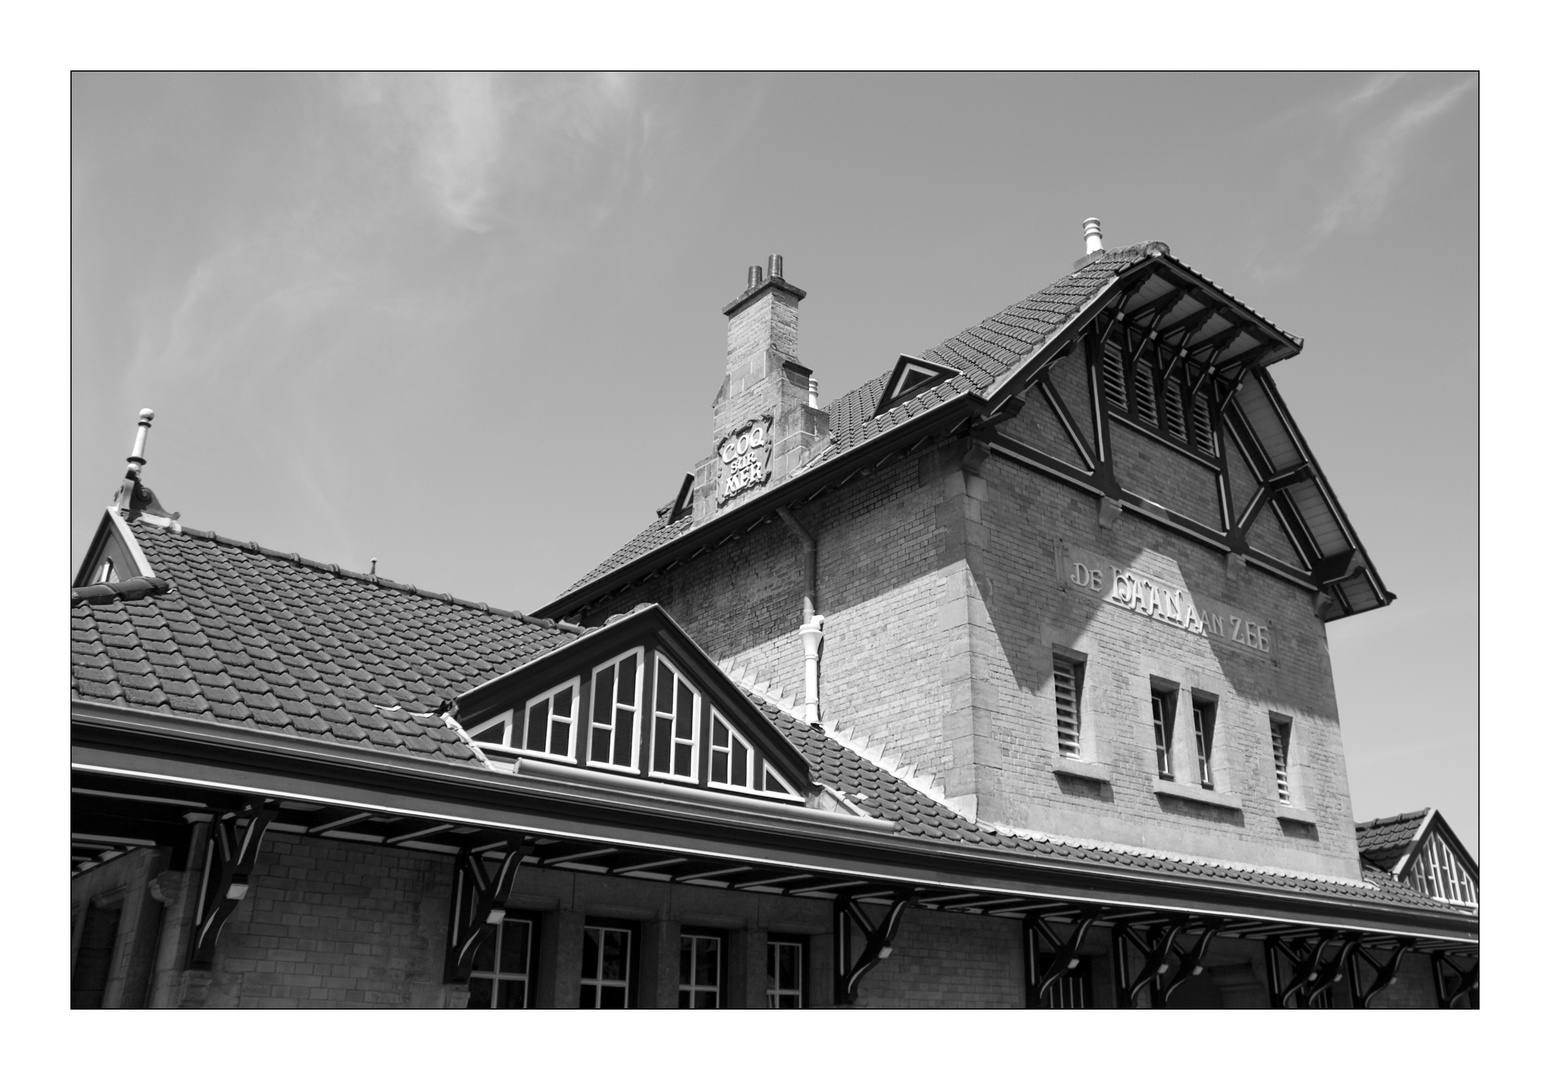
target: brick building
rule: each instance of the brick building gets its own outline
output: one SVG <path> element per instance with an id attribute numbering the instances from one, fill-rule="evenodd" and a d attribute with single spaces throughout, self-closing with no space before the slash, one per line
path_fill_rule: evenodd
<path id="1" fill-rule="evenodd" d="M 1266 370 L 1302 344 L 1154 243 L 1105 252 L 1091 222 L 1088 254 L 1063 279 L 822 407 L 796 351 L 799 290 L 773 256 L 729 305 L 726 377 L 712 409 L 710 451 L 638 537 L 533 616 L 501 611 L 182 526 L 141 482 L 145 429 L 73 588 L 73 994 L 77 1005 L 980 1006 L 1349 1006 L 1478 1004 L 1478 867 L 1434 811 L 1354 824 L 1323 624 L 1392 602 Z"/>

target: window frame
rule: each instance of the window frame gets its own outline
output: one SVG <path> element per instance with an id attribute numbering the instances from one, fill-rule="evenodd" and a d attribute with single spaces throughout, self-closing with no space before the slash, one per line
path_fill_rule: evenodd
<path id="1" fill-rule="evenodd" d="M 522 746 L 507 745 L 507 749 L 529 756 L 575 764 L 578 731 L 581 721 L 581 678 L 578 674 L 545 692 L 529 698 L 523 706 Z M 546 737 L 545 746 L 552 739 L 554 719 L 553 700 L 566 690 L 570 691 L 571 709 L 566 754 L 555 753 L 552 749 L 536 750 L 526 747 L 528 726 L 532 721 L 531 712 L 535 704 L 548 701 L 550 705 L 545 714 Z M 514 715 L 507 731 L 514 733 L 516 728 Z"/>
<path id="2" fill-rule="evenodd" d="M 1056 752 L 1058 758 L 1081 761 L 1090 757 L 1091 733 L 1084 731 L 1082 700 L 1085 683 L 1086 658 L 1057 649 L 1053 654 L 1052 683 L 1055 700 Z M 1064 667 L 1070 681 L 1071 715 L 1069 720 L 1061 715 L 1061 681 Z M 1069 752 L 1066 748 L 1068 728 L 1075 752 Z"/>
<path id="3" fill-rule="evenodd" d="M 680 930 L 678 1008 L 690 1010 L 704 1008 L 721 1009 L 726 1007 L 725 1001 L 728 967 L 728 934 L 724 931 L 700 927 L 682 926 Z M 698 943 L 702 942 L 714 942 L 716 949 L 716 983 L 713 987 L 696 982 Z M 683 947 L 685 943 L 690 943 L 690 982 L 686 984 L 683 977 Z M 713 992 L 716 999 L 714 1005 L 704 1006 L 695 1004 L 695 994 Z M 688 994 L 688 1004 L 684 1003 Z"/>
<path id="4" fill-rule="evenodd" d="M 646 688 L 645 672 L 647 652 L 644 646 L 636 646 L 594 667 L 591 671 L 585 759 L 581 765 L 635 775 L 640 773 L 640 750 L 643 737 L 643 716 L 646 711 L 644 699 Z M 614 740 L 617 735 L 617 709 L 625 707 L 617 701 L 619 681 L 616 669 L 632 655 L 636 661 L 635 679 L 634 732 L 629 765 L 620 765 L 613 761 L 614 753 L 610 754 L 609 760 L 596 760 L 593 756 L 595 732 L 601 727 L 610 734 L 610 751 L 618 751 Z M 608 723 L 600 726 L 598 704 L 599 674 L 610 669 L 614 669 L 612 701 L 608 704 Z"/>
<path id="5" fill-rule="evenodd" d="M 761 777 L 756 765 L 763 757 L 757 757 L 753 745 L 738 731 L 737 727 L 712 705 L 705 774 L 708 787 L 725 791 L 756 793 L 761 790 L 757 785 Z M 735 749 L 740 745 L 746 756 L 745 772 L 746 782 L 740 785 L 732 781 Z M 714 777 L 718 753 L 725 753 L 728 781 L 717 781 Z M 728 745 L 724 748 L 715 746 L 719 728 L 724 728 L 728 735 Z"/>
<path id="6" fill-rule="evenodd" d="M 487 1007 L 474 1005 L 472 992 L 475 980 L 491 982 L 491 991 L 488 1008 L 495 1009 L 499 1008 L 501 982 L 520 983 L 523 989 L 522 1004 L 516 1008 L 533 1008 L 534 970 L 539 923 L 539 916 L 535 913 L 508 911 L 496 927 L 491 948 L 494 961 L 491 970 L 482 970 L 476 966 L 470 970 L 469 979 L 470 996 L 466 1008 Z M 524 970 L 520 975 L 501 971 L 502 947 L 508 924 L 521 923 L 527 925 L 527 942 Z M 473 964 L 478 965 L 477 953 Z"/>
<path id="7" fill-rule="evenodd" d="M 790 999 L 794 996 L 796 1004 L 788 1007 L 804 1009 L 809 1007 L 808 996 L 809 974 L 808 970 L 809 942 L 806 937 L 796 935 L 768 934 L 766 942 L 766 972 L 765 1007 L 772 1009 L 782 1008 L 776 1002 L 782 998 Z M 771 967 L 778 973 L 775 949 L 795 948 L 797 952 L 796 974 L 797 985 L 794 990 L 777 986 L 773 988 L 769 985 L 771 979 L 778 980 L 778 974 L 772 974 Z"/>
<path id="8" fill-rule="evenodd" d="M 1292 719 L 1272 712 L 1270 719 L 1272 759 L 1272 772 L 1275 782 L 1278 805 L 1290 807 L 1294 805 L 1292 778 L 1291 749 Z"/>
<path id="9" fill-rule="evenodd" d="M 588 917 L 584 920 L 582 947 L 580 957 L 582 969 L 579 981 L 578 1007 L 599 1009 L 610 1008 L 603 1004 L 603 989 L 623 985 L 625 992 L 625 1003 L 619 1008 L 630 1009 L 638 1008 L 639 956 L 641 934 L 639 923 L 600 917 Z M 590 978 L 585 968 L 586 948 L 586 935 L 595 930 L 602 934 L 623 932 L 628 935 L 624 952 L 626 967 L 624 980 L 604 980 L 601 975 L 604 952 L 600 936 L 598 952 L 598 975 Z M 584 1003 L 588 987 L 596 990 L 595 1003 L 589 1006 Z"/>
<path id="10" fill-rule="evenodd" d="M 1179 694 L 1177 688 L 1154 681 L 1150 689 L 1150 704 L 1156 774 L 1157 778 L 1173 782 L 1177 782 L 1176 761 L 1173 744 L 1176 728 L 1175 724 Z"/>
<path id="11" fill-rule="evenodd" d="M 1217 790 L 1221 788 L 1221 771 L 1217 766 L 1215 751 L 1215 732 L 1217 716 L 1217 700 L 1214 695 L 1191 690 L 1191 723 L 1198 785 L 1205 790 Z"/>
<path id="12" fill-rule="evenodd" d="M 704 693 L 679 670 L 661 651 L 654 653 L 657 666 L 653 671 L 651 710 L 652 719 L 650 761 L 648 776 L 653 779 L 662 779 L 697 785 L 701 782 L 700 755 L 702 736 L 702 719 L 706 705 Z M 688 688 L 693 698 L 693 716 L 691 737 L 686 741 L 677 734 L 677 707 L 680 699 L 675 685 L 671 700 L 675 711 L 669 714 L 660 713 L 658 705 L 661 692 L 661 670 L 664 666 L 682 685 Z M 660 770 L 657 758 L 657 725 L 666 717 L 672 718 L 668 741 L 668 771 Z M 689 748 L 689 769 L 687 775 L 671 771 L 675 755 L 675 747 L 687 744 Z"/>

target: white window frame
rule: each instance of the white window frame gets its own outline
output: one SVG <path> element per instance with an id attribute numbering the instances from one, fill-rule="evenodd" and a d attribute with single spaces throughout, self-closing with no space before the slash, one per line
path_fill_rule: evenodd
<path id="1" fill-rule="evenodd" d="M 779 1008 L 781 999 L 795 1000 L 795 1008 L 804 1008 L 803 994 L 804 942 L 781 940 L 768 940 L 767 945 L 766 968 L 768 980 L 770 967 L 774 966 L 776 986 L 766 988 L 766 1003 L 768 1008 L 774 1009 Z M 776 958 L 775 951 L 781 949 L 790 949 L 796 951 L 796 962 L 794 966 L 797 981 L 795 987 L 783 987 L 778 985 L 779 975 L 779 964 Z"/>
<path id="2" fill-rule="evenodd" d="M 533 757 L 575 763 L 575 751 L 580 714 L 580 696 L 581 680 L 578 675 L 546 692 L 528 699 L 523 708 L 520 744 L 515 746 L 511 745 L 517 726 L 514 715 L 507 729 L 505 746 L 513 752 Z M 555 752 L 551 749 L 535 750 L 527 748 L 527 726 L 531 720 L 530 713 L 535 705 L 546 700 L 551 703 L 547 713 L 546 726 L 552 725 L 555 714 L 552 701 L 567 689 L 571 690 L 571 714 L 568 720 L 570 730 L 564 754 Z M 553 732 L 545 730 L 545 746 L 549 745 L 548 740 Z"/>
<path id="3" fill-rule="evenodd" d="M 785 779 L 766 759 L 762 767 L 762 786 L 761 793 L 777 799 L 805 803 L 805 799 L 795 791 L 791 787 Z"/>
<path id="4" fill-rule="evenodd" d="M 711 734 L 709 751 L 710 759 L 707 763 L 707 783 L 709 787 L 730 791 L 755 792 L 759 790 L 757 784 L 759 776 L 753 747 L 738 731 L 736 727 L 712 705 L 711 712 Z M 741 745 L 747 756 L 747 782 L 740 785 L 731 781 L 733 747 Z M 722 783 L 713 779 L 718 753 L 726 756 L 728 780 Z M 723 748 L 715 746 L 718 728 L 723 728 L 729 735 L 728 745 Z"/>
<path id="5" fill-rule="evenodd" d="M 630 986 L 633 973 L 632 969 L 633 931 L 624 927 L 590 924 L 585 924 L 584 934 L 595 932 L 599 933 L 598 946 L 599 973 L 592 977 L 584 968 L 580 980 L 580 987 L 593 986 L 596 990 L 594 1008 L 602 1009 L 603 988 L 622 988 L 624 992 L 625 1008 L 630 1008 Z M 622 980 L 604 979 L 601 974 L 601 967 L 605 953 L 604 937 L 609 934 L 621 934 L 625 936 L 624 954 L 625 974 Z"/>
<path id="6" fill-rule="evenodd" d="M 651 765 L 649 777 L 698 784 L 701 776 L 700 761 L 701 720 L 704 709 L 704 694 L 664 656 L 658 653 L 655 658 L 658 665 L 664 667 L 690 690 L 693 698 L 692 745 L 690 749 L 690 767 L 687 775 L 671 772 L 675 748 L 686 742 L 677 735 L 677 713 L 678 695 L 675 689 L 670 697 L 675 712 L 664 714 L 658 711 L 660 669 L 654 669 L 653 687 L 651 704 Z M 657 759 L 657 724 L 664 721 L 671 723 L 668 751 L 667 770 L 660 769 Z"/>
<path id="7" fill-rule="evenodd" d="M 643 715 L 644 669 L 646 665 L 646 653 L 644 647 L 635 647 L 592 669 L 592 696 L 585 766 L 633 774 L 639 771 L 640 748 L 643 737 Z M 610 759 L 606 761 L 595 760 L 593 756 L 594 735 L 600 728 L 610 733 L 610 751 L 618 750 L 614 740 L 617 735 L 616 716 L 618 709 L 628 707 L 617 702 L 619 683 L 617 667 L 630 657 L 635 657 L 636 663 L 634 697 L 634 738 L 628 765 L 620 765 Z M 613 701 L 609 703 L 606 723 L 600 723 L 597 696 L 599 674 L 611 668 L 615 668 Z"/>
<path id="8" fill-rule="evenodd" d="M 518 982 L 523 984 L 523 1008 L 533 1008 L 531 974 L 533 966 L 535 923 L 531 918 L 517 918 L 508 913 L 495 927 L 493 956 L 495 961 L 493 970 L 474 969 L 470 971 L 470 982 L 474 979 L 488 980 L 492 982 L 490 1003 L 489 1007 L 495 1009 L 499 1007 L 501 982 Z M 527 951 L 524 970 L 519 974 L 500 971 L 501 948 L 507 928 L 516 923 L 522 923 L 527 925 Z"/>
<path id="9" fill-rule="evenodd" d="M 1217 702 L 1213 697 L 1191 692 L 1191 732 L 1194 749 L 1197 778 L 1200 787 L 1207 790 L 1219 789 L 1221 778 L 1215 761 L 1216 725 Z"/>
<path id="10" fill-rule="evenodd" d="M 1178 696 L 1177 690 L 1153 684 L 1151 688 L 1149 699 L 1150 719 L 1153 735 L 1153 762 L 1159 779 L 1175 781 L 1177 777 L 1177 765 L 1173 742 L 1175 737 Z M 1162 753 L 1162 760 L 1157 760 L 1158 750 Z"/>
<path id="11" fill-rule="evenodd" d="M 680 974 L 679 993 L 689 993 L 689 1002 L 686 1007 L 680 999 L 679 1007 L 692 1009 L 703 1008 L 695 1004 L 695 993 L 713 992 L 715 996 L 715 1003 L 707 1008 L 719 1008 L 723 1007 L 721 982 L 727 958 L 725 940 L 719 935 L 688 931 L 680 934 Z M 694 982 L 699 950 L 702 942 L 713 942 L 716 950 L 716 982 L 713 986 Z M 683 982 L 681 962 L 683 941 L 690 942 L 690 955 L 689 982 Z"/>

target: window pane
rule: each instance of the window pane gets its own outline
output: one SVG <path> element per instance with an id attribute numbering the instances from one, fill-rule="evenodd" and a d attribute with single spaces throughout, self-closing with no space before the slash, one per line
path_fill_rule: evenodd
<path id="1" fill-rule="evenodd" d="M 499 1008 L 526 1008 L 526 993 L 527 985 L 525 980 L 501 980 L 499 987 Z"/>
<path id="2" fill-rule="evenodd" d="M 491 1008 L 493 980 L 476 977 L 470 977 L 469 984 L 469 996 L 467 1008 Z"/>
<path id="3" fill-rule="evenodd" d="M 603 949 L 601 977 L 610 980 L 623 980 L 627 977 L 628 949 L 629 934 L 626 930 L 603 930 Z"/>
<path id="4" fill-rule="evenodd" d="M 737 786 L 748 786 L 749 782 L 748 755 L 747 749 L 740 743 L 736 743 L 732 749 L 732 770 L 731 783 Z"/>
<path id="5" fill-rule="evenodd" d="M 690 991 L 681 989 L 679 993 L 678 1006 L 681 1009 L 688 1009 L 692 1007 L 692 995 Z"/>
<path id="6" fill-rule="evenodd" d="M 551 734 L 548 749 L 550 753 L 561 754 L 568 754 L 570 747 L 570 733 L 571 727 L 570 723 L 555 719 L 551 726 Z"/>
<path id="7" fill-rule="evenodd" d="M 672 721 L 670 717 L 664 718 L 659 718 L 655 721 L 654 736 L 654 750 L 652 762 L 652 769 L 661 772 L 671 772 L 671 729 Z"/>
<path id="8" fill-rule="evenodd" d="M 710 778 L 713 782 L 726 783 L 729 777 L 728 766 L 728 756 L 726 750 L 713 749 L 711 753 L 710 770 Z"/>
<path id="9" fill-rule="evenodd" d="M 632 751 L 635 737 L 633 713 L 622 707 L 615 712 L 614 764 L 623 765 L 631 765 Z"/>
<path id="10" fill-rule="evenodd" d="M 722 748 L 730 746 L 731 742 L 731 736 L 730 727 L 718 717 L 713 719 L 712 740 L 712 746 Z"/>
<path id="11" fill-rule="evenodd" d="M 681 739 L 687 739 L 692 737 L 694 716 L 693 701 L 693 693 L 686 684 L 680 683 L 678 688 L 676 722 L 675 735 Z"/>
<path id="12" fill-rule="evenodd" d="M 622 1009 L 627 1007 L 627 998 L 626 989 L 621 986 L 606 986 L 601 988 L 601 1008 L 610 1009 Z"/>
<path id="13" fill-rule="evenodd" d="M 496 952 L 498 928 L 497 932 L 488 933 L 477 947 L 472 965 L 473 969 L 483 971 L 493 971 Z"/>
<path id="14" fill-rule="evenodd" d="M 698 938 L 696 944 L 695 982 L 702 986 L 719 986 L 719 940 L 714 938 Z"/>
<path id="15" fill-rule="evenodd" d="M 556 715 L 572 717 L 572 688 L 567 686 L 554 695 L 554 704 L 553 708 Z"/>
<path id="16" fill-rule="evenodd" d="M 598 928 L 589 927 L 584 930 L 582 969 L 583 978 L 597 978 L 599 969 L 599 943 L 601 932 Z"/>
<path id="17" fill-rule="evenodd" d="M 633 706 L 636 704 L 636 659 L 634 655 L 629 655 L 618 664 L 617 702 Z M 610 679 L 614 678 L 610 669 Z"/>
<path id="18" fill-rule="evenodd" d="M 695 992 L 695 1008 L 704 1009 L 712 1009 L 717 1008 L 717 992 L 713 990 L 702 990 Z"/>
<path id="19" fill-rule="evenodd" d="M 687 936 L 681 936 L 680 943 L 680 984 L 690 984 L 693 970 L 693 950 L 694 938 Z"/>
<path id="20" fill-rule="evenodd" d="M 656 711 L 665 714 L 671 714 L 672 708 L 674 685 L 674 677 L 664 664 L 659 661 L 656 668 Z"/>
<path id="21" fill-rule="evenodd" d="M 544 750 L 544 740 L 547 732 L 549 709 L 549 702 L 547 698 L 536 703 L 529 708 L 525 746 L 527 750 Z"/>
<path id="22" fill-rule="evenodd" d="M 581 995 L 580 1008 L 598 1008 L 598 989 L 595 985 L 583 984 L 581 988 Z"/>
<path id="23" fill-rule="evenodd" d="M 530 924 L 524 920 L 513 920 L 508 918 L 500 928 L 501 945 L 500 950 L 501 965 L 500 970 L 502 974 L 526 974 L 528 969 L 528 945 L 530 930 Z"/>

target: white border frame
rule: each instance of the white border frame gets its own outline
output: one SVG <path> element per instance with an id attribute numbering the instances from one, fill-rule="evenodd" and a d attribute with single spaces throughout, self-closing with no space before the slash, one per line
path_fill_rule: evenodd
<path id="1" fill-rule="evenodd" d="M 593 668 L 590 679 L 590 694 L 588 722 L 588 734 L 585 757 L 580 763 L 586 767 L 637 775 L 640 767 L 639 759 L 644 726 L 643 720 L 648 712 L 654 712 L 654 705 L 649 711 L 644 700 L 644 672 L 647 656 L 644 646 L 636 646 Z M 634 741 L 628 766 L 617 764 L 611 761 L 595 761 L 592 756 L 593 732 L 597 726 L 598 713 L 597 708 L 598 676 L 601 671 L 614 667 L 632 655 L 636 657 Z M 609 725 L 612 735 L 617 736 L 617 729 L 614 725 L 615 700 L 608 703 L 609 713 Z M 617 676 L 614 681 L 616 699 L 618 682 Z M 610 744 L 617 748 L 612 739 Z"/>
<path id="2" fill-rule="evenodd" d="M 701 782 L 700 746 L 702 733 L 701 722 L 704 709 L 704 694 L 672 664 L 664 654 L 657 652 L 653 654 L 656 662 L 662 665 L 689 688 L 694 696 L 694 714 L 692 732 L 691 767 L 689 776 L 657 770 L 658 763 L 655 759 L 656 727 L 659 717 L 656 704 L 659 694 L 657 680 L 659 673 L 654 670 L 652 699 L 650 705 L 652 722 L 651 735 L 651 756 L 649 776 L 654 779 L 662 779 L 697 785 Z M 677 745 L 676 731 L 670 734 L 669 759 L 668 765 L 670 769 L 673 746 Z M 677 694 L 673 693 L 673 703 L 676 710 Z M 676 712 L 672 716 L 676 726 Z"/>
<path id="3" fill-rule="evenodd" d="M 711 730 L 708 751 L 711 760 L 706 762 L 706 778 L 708 786 L 714 789 L 743 793 L 761 794 L 759 782 L 762 778 L 760 769 L 765 764 L 763 754 L 756 754 L 754 747 L 741 733 L 735 725 L 712 705 L 711 710 Z M 728 759 L 728 777 L 732 775 L 731 755 L 732 745 L 741 744 L 748 756 L 748 781 L 746 785 L 738 785 L 730 781 L 718 782 L 714 780 L 712 774 L 714 758 L 719 749 L 715 745 L 715 725 L 719 722 L 725 726 L 734 743 L 726 748 Z"/>

